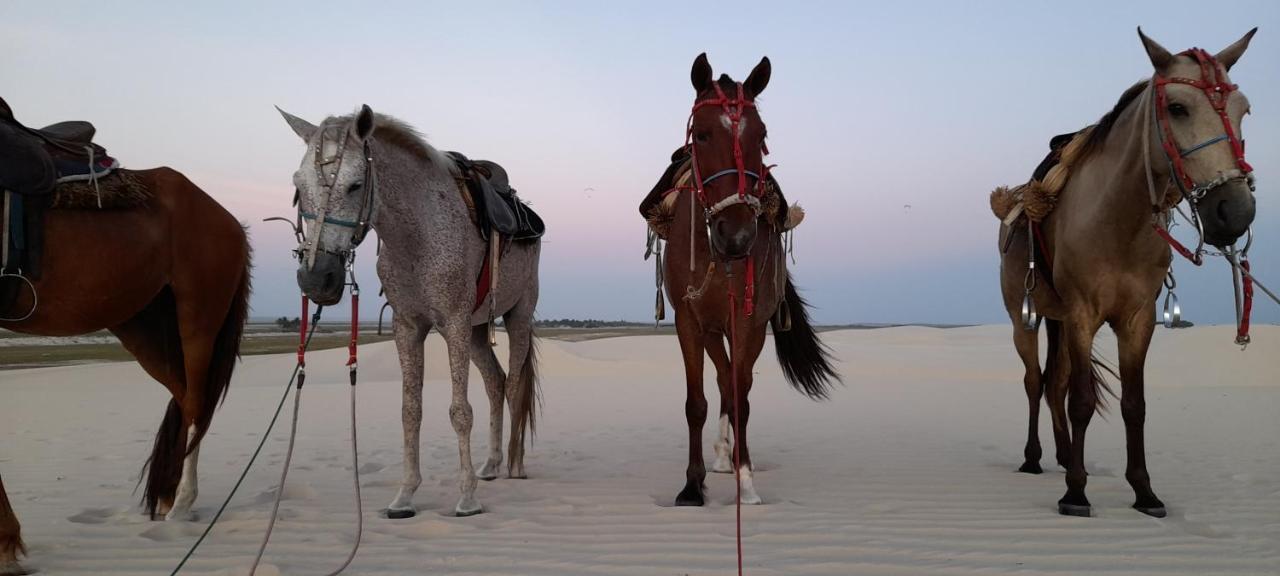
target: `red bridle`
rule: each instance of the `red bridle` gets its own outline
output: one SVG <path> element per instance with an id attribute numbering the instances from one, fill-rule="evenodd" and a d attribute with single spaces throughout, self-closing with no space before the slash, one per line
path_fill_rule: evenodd
<path id="1" fill-rule="evenodd" d="M 736 82 L 736 94 L 734 98 L 728 98 L 717 82 L 712 84 L 717 98 L 696 101 L 691 111 L 687 124 L 685 145 L 691 152 L 694 189 L 709 217 L 734 204 L 746 203 L 759 212 L 759 199 L 764 195 L 766 182 L 771 166 L 762 163 L 759 173 L 745 169 L 744 158 L 741 137 L 741 126 L 742 116 L 748 108 L 756 108 L 755 102 L 746 98 L 743 85 Z M 696 151 L 697 147 L 693 145 L 693 118 L 700 109 L 712 106 L 719 107 L 730 121 L 730 128 L 733 138 L 734 168 L 715 172 L 710 176 L 703 178 Z M 718 178 L 735 173 L 738 179 L 736 195 L 721 200 L 712 205 L 705 194 L 705 186 Z M 747 176 L 756 178 L 756 183 L 749 193 L 747 185 Z M 768 155 L 767 145 L 761 144 L 762 155 Z"/>
<path id="2" fill-rule="evenodd" d="M 1181 54 L 1193 57 L 1199 64 L 1201 71 L 1201 79 L 1162 76 L 1158 72 L 1153 78 L 1153 87 L 1155 99 L 1153 110 L 1163 150 L 1170 164 L 1173 178 L 1186 198 L 1194 202 L 1200 199 L 1210 189 L 1225 182 L 1220 180 L 1197 184 L 1186 171 L 1184 161 L 1190 154 L 1222 141 L 1229 142 L 1242 178 L 1248 178 L 1254 170 L 1245 159 L 1245 143 L 1236 135 L 1228 115 L 1227 106 L 1230 94 L 1238 90 L 1238 85 L 1227 83 L 1225 68 L 1211 55 L 1203 49 L 1193 48 Z M 1187 148 L 1179 148 L 1175 139 L 1169 117 L 1167 91 L 1168 84 L 1181 84 L 1195 87 L 1204 93 L 1222 121 L 1224 134 Z"/>

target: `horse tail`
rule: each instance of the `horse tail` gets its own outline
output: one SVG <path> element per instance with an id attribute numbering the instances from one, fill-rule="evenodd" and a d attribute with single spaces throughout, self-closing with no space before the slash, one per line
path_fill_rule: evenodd
<path id="1" fill-rule="evenodd" d="M 1100 358 L 1096 352 L 1092 352 L 1090 362 L 1090 378 L 1093 389 L 1095 413 L 1103 414 L 1107 411 L 1106 395 L 1116 397 L 1115 391 L 1111 387 L 1106 377 L 1108 375 L 1116 380 L 1120 378 L 1115 369 Z"/>
<path id="2" fill-rule="evenodd" d="M 511 407 L 513 416 L 512 429 L 517 434 L 519 444 L 523 445 L 527 432 L 531 435 L 536 432 L 536 413 L 538 401 L 540 397 L 539 382 L 537 374 L 537 337 L 531 325 L 529 339 L 529 348 L 522 367 L 520 379 L 517 384 L 516 403 Z"/>
<path id="3" fill-rule="evenodd" d="M 791 326 L 789 330 L 782 330 L 776 314 L 773 319 L 775 350 L 784 375 L 794 389 L 814 400 L 826 399 L 833 384 L 842 380 L 831 365 L 832 361 L 830 349 L 821 342 L 810 322 L 807 303 L 798 293 L 788 273 L 785 288 L 785 295 L 782 305 L 787 307 L 784 313 L 789 314 Z"/>
<path id="4" fill-rule="evenodd" d="M 144 464 L 145 476 L 145 486 L 143 496 L 144 509 L 152 520 L 157 519 L 157 510 L 161 501 L 172 502 L 176 495 L 176 490 L 180 481 L 183 462 L 186 452 L 186 437 L 183 414 L 180 405 L 175 399 L 171 399 L 155 439 L 152 454 Z"/>

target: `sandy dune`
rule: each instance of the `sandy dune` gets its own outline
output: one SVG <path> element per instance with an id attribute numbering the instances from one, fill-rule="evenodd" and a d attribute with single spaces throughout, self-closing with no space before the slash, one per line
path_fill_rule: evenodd
<path id="1" fill-rule="evenodd" d="M 788 390 L 769 351 L 758 369 L 751 435 L 763 505 L 743 510 L 747 572 L 754 575 L 1217 574 L 1280 574 L 1280 327 L 1257 326 L 1252 348 L 1241 354 L 1226 326 L 1157 332 L 1149 370 L 1148 455 L 1156 492 L 1169 504 L 1169 518 L 1154 520 L 1129 509 L 1133 496 L 1124 478 L 1123 430 L 1117 408 L 1091 428 L 1088 453 L 1095 518 L 1065 518 L 1054 512 L 1064 479 L 1046 453 L 1044 476 L 1019 475 L 1025 414 L 1020 369 L 1004 325 L 961 329 L 901 328 L 827 333 L 848 383 L 829 403 L 813 403 Z M 456 444 L 449 424 L 442 341 L 429 338 L 423 486 L 417 495 L 420 516 L 399 522 L 378 518 L 400 478 L 399 374 L 390 342 L 363 350 L 359 408 L 366 530 L 364 544 L 349 574 L 724 575 L 734 564 L 732 477 L 712 474 L 708 507 L 680 510 L 669 505 L 683 483 L 685 448 L 682 369 L 673 336 L 631 337 L 572 343 L 542 341 L 545 406 L 540 432 L 528 460 L 530 480 L 482 483 L 478 495 L 488 513 L 463 520 L 447 516 L 456 501 Z M 26 565 L 47 574 L 167 574 L 204 524 L 150 522 L 139 513 L 133 489 L 167 397 L 132 363 L 0 372 L 0 467 L 31 549 Z M 344 351 L 313 353 L 298 446 L 279 526 L 261 574 L 316 574 L 334 568 L 344 557 L 354 529 L 348 459 Z M 246 358 L 204 447 L 197 512 L 206 521 L 234 481 L 274 406 L 293 360 L 286 355 Z M 184 574 L 243 574 L 262 532 L 286 437 L 282 425 L 230 509 Z M 476 457 L 486 450 L 487 402 L 473 372 Z"/>

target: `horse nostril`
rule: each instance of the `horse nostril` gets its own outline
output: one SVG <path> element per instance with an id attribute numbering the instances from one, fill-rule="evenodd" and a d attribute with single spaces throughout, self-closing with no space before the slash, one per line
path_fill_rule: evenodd
<path id="1" fill-rule="evenodd" d="M 1228 207 L 1228 202 L 1224 200 L 1218 203 L 1216 208 L 1216 212 L 1218 217 L 1220 221 L 1224 223 L 1229 223 L 1230 219 Z"/>

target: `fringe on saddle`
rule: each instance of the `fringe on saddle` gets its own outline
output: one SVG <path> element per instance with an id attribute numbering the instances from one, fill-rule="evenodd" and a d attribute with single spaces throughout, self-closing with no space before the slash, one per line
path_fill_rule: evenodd
<path id="1" fill-rule="evenodd" d="M 1074 169 L 1083 157 L 1087 142 L 1095 127 L 1091 125 L 1078 132 L 1055 137 L 1050 143 L 1051 150 L 1035 171 L 1027 183 L 1013 187 L 1001 186 L 992 191 L 989 201 L 993 214 L 1008 226 L 1024 216 L 1034 222 L 1041 222 L 1055 209 L 1061 192 L 1065 187 Z M 1167 211 L 1180 200 L 1179 191 L 1173 187 L 1167 187 L 1165 197 L 1157 212 Z"/>
<path id="2" fill-rule="evenodd" d="M 659 238 L 666 241 L 677 209 L 678 190 L 692 187 L 692 163 L 687 161 L 675 171 L 671 189 L 664 194 L 661 201 L 652 207 L 645 216 L 649 226 Z M 781 232 L 785 232 L 796 228 L 804 220 L 805 212 L 799 205 L 782 206 L 783 202 L 775 181 L 770 177 L 766 184 L 765 194 L 761 199 L 761 215 L 771 221 L 777 221 L 782 210 L 786 209 L 786 215 Z"/>
<path id="3" fill-rule="evenodd" d="M 59 183 L 54 190 L 50 209 L 77 210 L 120 209 L 132 208 L 147 203 L 153 198 L 153 194 L 134 172 L 117 169 L 110 174 L 99 177 L 94 181 L 88 180 Z"/>

